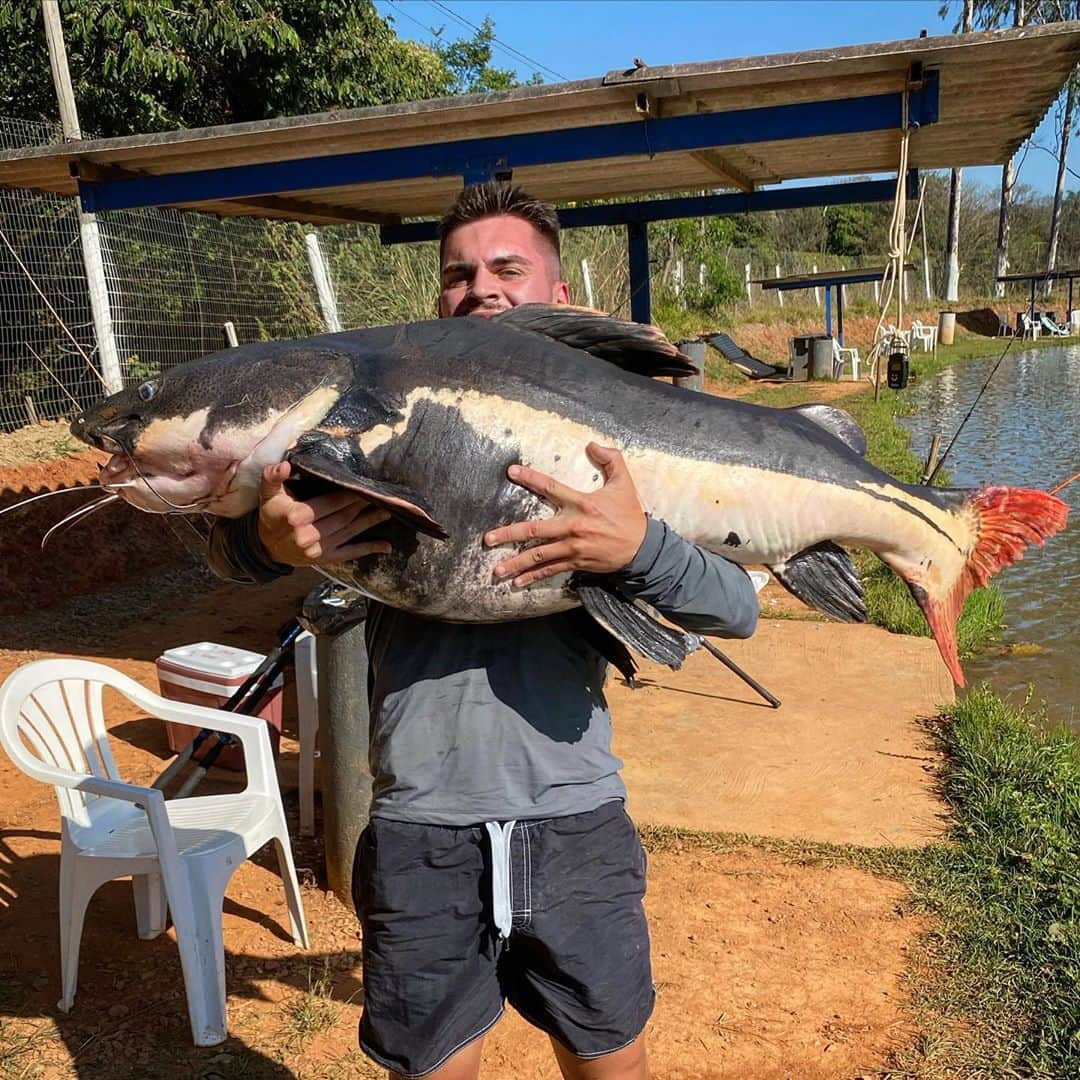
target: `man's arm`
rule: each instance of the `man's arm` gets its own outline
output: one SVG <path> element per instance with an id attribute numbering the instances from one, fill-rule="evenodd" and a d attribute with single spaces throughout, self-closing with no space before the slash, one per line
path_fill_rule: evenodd
<path id="1" fill-rule="evenodd" d="M 345 561 L 369 554 L 390 552 L 390 545 L 384 541 L 356 542 L 357 535 L 390 517 L 387 512 L 350 492 L 343 491 L 315 497 L 305 502 L 294 499 L 284 486 L 291 470 L 286 462 L 265 468 L 261 481 L 258 510 L 238 519 L 216 519 L 208 539 L 207 556 L 211 570 L 223 579 L 247 583 L 264 583 L 291 572 L 292 568 L 322 561 Z"/>
<path id="2" fill-rule="evenodd" d="M 578 571 L 613 576 L 627 594 L 643 599 L 686 630 L 729 637 L 749 637 L 756 625 L 758 610 L 756 592 L 747 574 L 738 565 L 690 544 L 662 522 L 647 518 L 622 455 L 616 450 L 589 443 L 585 453 L 604 472 L 604 486 L 591 493 L 577 491 L 529 467 L 514 465 L 508 471 L 509 478 L 539 495 L 558 509 L 553 518 L 519 522 L 490 530 L 483 539 L 490 546 L 529 541 L 532 545 L 502 561 L 495 569 L 496 576 L 522 587 L 559 573 Z"/>
<path id="3" fill-rule="evenodd" d="M 634 558 L 626 568 L 611 575 L 627 595 L 645 601 L 676 624 L 694 633 L 733 638 L 748 638 L 755 630 L 759 612 L 757 593 L 749 576 L 741 566 L 688 542 L 662 521 L 650 518 L 644 540 Z"/>

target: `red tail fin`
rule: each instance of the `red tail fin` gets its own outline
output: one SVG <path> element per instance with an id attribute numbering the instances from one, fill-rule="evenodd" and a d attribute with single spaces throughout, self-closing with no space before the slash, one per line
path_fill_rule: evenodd
<path id="1" fill-rule="evenodd" d="M 945 662 L 956 684 L 962 687 L 965 679 L 959 661 L 956 637 L 956 625 L 967 597 L 973 589 L 985 586 L 996 572 L 1022 558 L 1024 549 L 1030 545 L 1040 545 L 1064 527 L 1069 508 L 1063 501 L 1042 490 L 997 486 L 981 490 L 970 500 L 978 515 L 978 540 L 961 573 L 943 597 L 932 598 L 925 590 L 913 587 L 912 592 L 923 611 Z"/>

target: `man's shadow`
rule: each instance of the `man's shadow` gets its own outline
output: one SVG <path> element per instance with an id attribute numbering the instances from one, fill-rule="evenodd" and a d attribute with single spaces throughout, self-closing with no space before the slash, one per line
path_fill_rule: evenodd
<path id="1" fill-rule="evenodd" d="M 217 1047 L 199 1048 L 192 1043 L 178 949 L 168 933 L 148 942 L 137 938 L 130 880 L 108 882 L 94 896 L 87 911 L 80 954 L 78 987 L 73 1009 L 66 1015 L 55 1007 L 61 991 L 59 936 L 59 833 L 37 830 L 0 830 L 0 922 L 4 942 L 0 954 L 0 1060 L 16 1074 L 41 1063 L 49 1074 L 113 1080 L 159 1077 L 291 1079 L 295 1072 L 244 1041 L 242 1024 L 234 1024 L 245 1000 L 271 1002 L 263 987 L 268 980 L 302 993 L 310 992 L 314 976 L 331 971 L 333 1001 L 361 1001 L 360 981 L 352 973 L 333 970 L 342 956 L 351 958 L 350 969 L 358 967 L 360 947 L 327 954 L 296 949 L 282 956 L 224 951 L 231 1037 Z M 225 913 L 259 923 L 268 934 L 292 942 L 288 930 L 269 915 L 225 898 Z M 255 859 L 273 858 L 268 848 Z M 41 854 L 42 841 L 55 850 Z M 42 1019 L 55 1023 L 55 1033 Z"/>

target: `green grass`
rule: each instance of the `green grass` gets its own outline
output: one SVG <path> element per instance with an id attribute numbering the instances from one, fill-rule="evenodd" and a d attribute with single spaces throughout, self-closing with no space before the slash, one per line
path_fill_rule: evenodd
<path id="1" fill-rule="evenodd" d="M 933 941 L 935 976 L 919 992 L 919 1006 L 943 1018 L 953 1017 L 965 1027 L 967 1048 L 952 1053 L 993 1064 L 992 1076 L 1080 1077 L 1080 752 L 1074 735 L 1062 730 L 1046 733 L 1040 717 L 1010 709 L 986 687 L 979 687 L 951 709 L 938 733 L 948 760 L 943 789 L 956 819 L 951 833 L 957 844 L 946 861 L 928 869 L 917 887 L 922 903 L 942 921 Z"/>
<path id="2" fill-rule="evenodd" d="M 285 1046 L 291 1053 L 300 1050 L 316 1035 L 333 1027 L 340 1016 L 340 1007 L 333 997 L 333 980 L 328 958 L 324 958 L 322 972 L 315 977 L 312 969 L 308 968 L 308 990 L 286 1001 L 283 1012 L 286 1024 Z"/>
<path id="3" fill-rule="evenodd" d="M 954 1077 L 996 1079 L 1010 1077 L 1068 1078 L 1080 1076 L 1080 751 L 1075 736 L 1063 730 L 1046 733 L 1041 717 L 1009 708 L 986 687 L 978 687 L 931 727 L 945 757 L 940 786 L 953 815 L 948 841 L 919 848 L 871 848 L 653 827 L 641 830 L 648 850 L 727 852 L 749 844 L 800 864 L 848 866 L 905 882 L 911 890 L 906 908 L 930 916 L 933 926 L 913 954 L 906 978 L 919 1035 L 895 1053 L 883 1076 L 901 1080 L 942 1080 Z"/>

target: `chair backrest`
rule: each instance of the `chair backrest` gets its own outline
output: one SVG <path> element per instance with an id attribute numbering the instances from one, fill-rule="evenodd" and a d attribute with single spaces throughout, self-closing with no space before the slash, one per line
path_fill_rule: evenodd
<path id="1" fill-rule="evenodd" d="M 37 661 L 19 668 L 0 687 L 0 744 L 17 767 L 30 776 L 55 786 L 62 815 L 78 826 L 90 826 L 101 797 L 78 790 L 79 782 L 89 776 L 115 780 L 121 779 L 109 747 L 102 706 L 103 686 L 112 685 L 123 693 L 133 681 L 105 666 L 87 661 L 59 659 Z"/>

